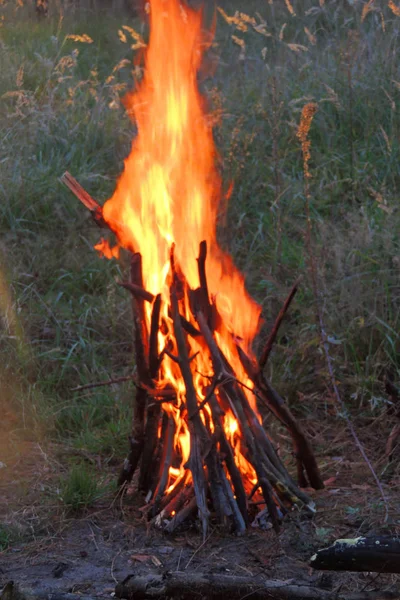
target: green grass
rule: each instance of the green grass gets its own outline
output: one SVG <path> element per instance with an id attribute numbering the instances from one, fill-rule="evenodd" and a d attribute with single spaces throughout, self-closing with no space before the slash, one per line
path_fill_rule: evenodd
<path id="1" fill-rule="evenodd" d="M 0 552 L 5 550 L 8 548 L 12 541 L 14 537 L 14 533 L 12 529 L 7 525 L 3 524 L 0 523 Z"/>
<path id="2" fill-rule="evenodd" d="M 61 499 L 66 508 L 72 512 L 80 511 L 89 507 L 99 498 L 101 494 L 100 487 L 96 479 L 96 474 L 83 463 L 72 466 L 61 486 Z"/>
<path id="3" fill-rule="evenodd" d="M 306 276 L 269 364 L 269 374 L 285 396 L 297 407 L 298 393 L 325 392 L 329 380 L 321 354 L 304 240 L 306 224 L 301 148 L 296 137 L 302 106 L 312 100 L 320 106 L 311 128 L 311 206 L 314 251 L 318 265 L 318 282 L 337 377 L 346 402 L 355 410 L 380 410 L 383 403 L 383 378 L 389 371 L 399 378 L 400 217 L 398 207 L 400 175 L 400 75 L 398 69 L 400 19 L 387 8 L 372 11 L 361 21 L 362 5 L 311 0 L 294 3 L 296 16 L 290 15 L 284 2 L 232 2 L 224 10 L 233 16 L 232 4 L 266 25 L 267 37 L 250 26 L 244 33 L 218 15 L 216 41 L 208 61 L 220 60 L 215 72 L 201 81 L 212 108 L 221 110 L 222 116 L 215 132 L 226 186 L 233 180 L 234 190 L 220 237 L 246 275 L 250 291 L 262 305 L 267 326 L 272 323 L 290 285 L 300 273 Z M 67 168 L 94 197 L 104 201 L 111 193 L 132 139 L 133 128 L 117 98 L 131 85 L 131 48 L 118 39 L 118 31 L 123 24 L 142 27 L 128 15 L 107 13 L 64 15 L 53 14 L 47 21 L 36 22 L 29 5 L 19 9 L 10 1 L 2 8 L 0 94 L 0 358 L 4 406 L 13 405 L 25 431 L 42 433 L 107 457 L 122 456 L 129 425 L 132 385 L 70 392 L 76 386 L 132 372 L 132 348 L 129 300 L 113 281 L 126 266 L 99 259 L 92 247 L 100 235 L 85 211 L 57 179 Z M 69 34 L 88 34 L 94 42 L 90 44 L 66 39 Z M 231 36 L 245 40 L 245 57 L 240 59 L 241 49 Z M 305 26 L 315 38 L 315 45 L 308 39 Z M 83 479 L 69 484 L 80 490 Z"/>

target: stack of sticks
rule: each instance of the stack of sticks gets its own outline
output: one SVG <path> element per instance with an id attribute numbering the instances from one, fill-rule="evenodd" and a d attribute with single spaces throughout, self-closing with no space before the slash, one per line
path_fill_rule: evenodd
<path id="1" fill-rule="evenodd" d="M 321 489 L 323 484 L 310 443 L 290 410 L 262 372 L 280 323 L 297 288 L 296 283 L 280 313 L 258 363 L 236 343 L 237 354 L 253 387 L 246 386 L 238 380 L 233 369 L 217 344 L 212 324 L 215 319 L 216 307 L 209 295 L 206 274 L 207 244 L 203 241 L 200 245 L 197 261 L 200 286 L 191 290 L 175 260 L 173 248 L 170 257 L 169 315 L 173 323 L 174 344 L 159 350 L 159 330 L 165 325 L 161 316 L 161 295 L 154 296 L 144 289 L 141 254 L 133 253 L 131 260 L 130 281 L 121 283 L 132 295 L 135 339 L 134 344 L 137 375 L 129 453 L 119 477 L 119 485 L 127 485 L 138 469 L 138 489 L 146 494 L 149 516 L 154 524 L 170 532 L 198 514 L 204 536 L 211 517 L 239 534 L 245 531 L 257 511 L 265 511 L 277 532 L 283 516 L 296 505 L 314 510 L 313 502 L 301 488 L 310 487 Z M 164 381 L 161 388 L 158 374 L 166 354 L 178 365 L 185 388 L 184 401 L 179 404 L 181 418 L 185 420 L 190 436 L 190 456 L 185 466 L 185 474 L 168 494 L 170 467 L 180 466 L 175 447 L 176 423 L 165 405 L 179 403 L 173 386 Z M 248 389 L 289 431 L 293 441 L 293 449 L 297 464 L 298 484 L 288 473 L 248 399 Z M 223 425 L 226 410 L 235 416 L 239 433 L 241 451 L 257 476 L 250 488 Z M 195 356 L 190 356 L 189 337 L 196 338 L 212 367 L 212 374 L 208 375 L 209 384 L 199 393 L 194 384 Z M 97 223 L 104 226 L 100 207 L 68 173 L 61 179 L 92 213 Z M 188 295 L 192 318 L 188 321 L 182 314 L 182 289 Z M 146 303 L 151 303 L 151 320 L 148 328 L 146 319 Z"/>

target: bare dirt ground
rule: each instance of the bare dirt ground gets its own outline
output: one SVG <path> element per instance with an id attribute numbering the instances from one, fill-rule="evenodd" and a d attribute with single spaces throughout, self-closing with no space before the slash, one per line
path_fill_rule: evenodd
<path id="1" fill-rule="evenodd" d="M 393 461 L 390 475 L 388 470 L 381 476 L 389 514 L 385 521 L 385 510 L 379 491 L 342 422 L 334 431 L 328 422 L 320 421 L 306 424 L 311 434 L 325 440 L 325 450 L 319 453 L 319 460 L 327 488 L 321 492 L 310 491 L 317 505 L 317 514 L 311 519 L 301 512 L 286 517 L 279 537 L 272 531 L 250 530 L 244 537 L 222 534 L 217 527 L 212 527 L 204 543 L 195 525 L 170 537 L 148 528 L 140 509 L 144 503 L 143 498 L 136 496 L 131 500 L 108 496 L 82 515 L 73 517 L 66 513 L 57 497 L 57 483 L 64 468 L 65 448 L 52 445 L 45 447 L 34 441 L 20 441 L 13 435 L 4 435 L 0 444 L 0 523 L 13 529 L 18 535 L 7 550 L 0 552 L 0 586 L 11 580 L 25 588 L 109 596 L 113 593 L 115 584 L 131 574 L 172 571 L 194 571 L 246 576 L 262 576 L 268 579 L 290 580 L 332 590 L 385 590 L 398 581 L 395 575 L 317 572 L 309 568 L 309 559 L 316 549 L 326 546 L 338 538 L 378 534 L 398 534 L 400 530 L 400 477 L 397 454 Z M 384 443 L 391 426 L 383 415 L 371 422 L 357 424 L 367 451 L 372 458 L 378 474 L 384 470 Z M 117 465 L 108 468 L 111 481 L 118 469 Z"/>

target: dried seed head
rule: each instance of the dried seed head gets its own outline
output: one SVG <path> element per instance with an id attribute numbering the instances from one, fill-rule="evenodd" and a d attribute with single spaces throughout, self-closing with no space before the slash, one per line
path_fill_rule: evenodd
<path id="1" fill-rule="evenodd" d="M 302 110 L 299 128 L 296 134 L 301 143 L 302 150 L 303 156 L 303 163 L 304 175 L 306 179 L 311 178 L 311 175 L 309 171 L 309 161 L 311 156 L 310 151 L 311 142 L 308 140 L 308 136 L 312 121 L 315 114 L 319 106 L 315 103 L 311 102 L 305 105 Z"/>

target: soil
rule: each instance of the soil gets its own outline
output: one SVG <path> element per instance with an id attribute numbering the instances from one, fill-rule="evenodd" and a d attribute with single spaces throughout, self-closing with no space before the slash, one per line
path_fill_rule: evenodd
<path id="1" fill-rule="evenodd" d="M 0 552 L 0 587 L 11 580 L 27 589 L 81 593 L 103 596 L 113 595 L 115 585 L 129 575 L 180 570 L 217 573 L 293 581 L 333 590 L 387 589 L 398 580 L 398 576 L 366 573 L 338 573 L 313 571 L 309 566 L 309 559 L 317 549 L 328 545 L 338 538 L 400 533 L 400 477 L 397 459 L 381 479 L 389 512 L 386 518 L 380 493 L 368 469 L 345 430 L 331 431 L 327 423 L 320 422 L 317 429 L 327 442 L 325 451 L 319 460 L 327 488 L 319 492 L 309 491 L 317 505 L 317 514 L 312 518 L 301 512 L 293 513 L 286 518 L 279 536 L 271 530 L 251 529 L 242 537 L 227 534 L 212 525 L 204 543 L 195 523 L 172 536 L 149 528 L 141 511 L 145 500 L 136 494 L 129 499 L 109 495 L 83 514 L 72 516 L 66 513 L 59 498 L 60 473 L 65 471 L 66 456 L 71 449 L 55 446 L 44 446 L 36 441 L 22 441 L 13 434 L 4 435 L 0 444 L 0 529 L 11 532 L 9 547 Z M 382 417 L 362 428 L 367 449 L 382 473 L 385 434 L 391 429 Z M 117 475 L 118 465 L 100 465 L 111 481 Z M 98 468 L 101 458 L 86 457 Z M 316 431 L 317 423 L 308 423 L 311 432 Z M 384 441 L 377 445 L 377 438 Z"/>

